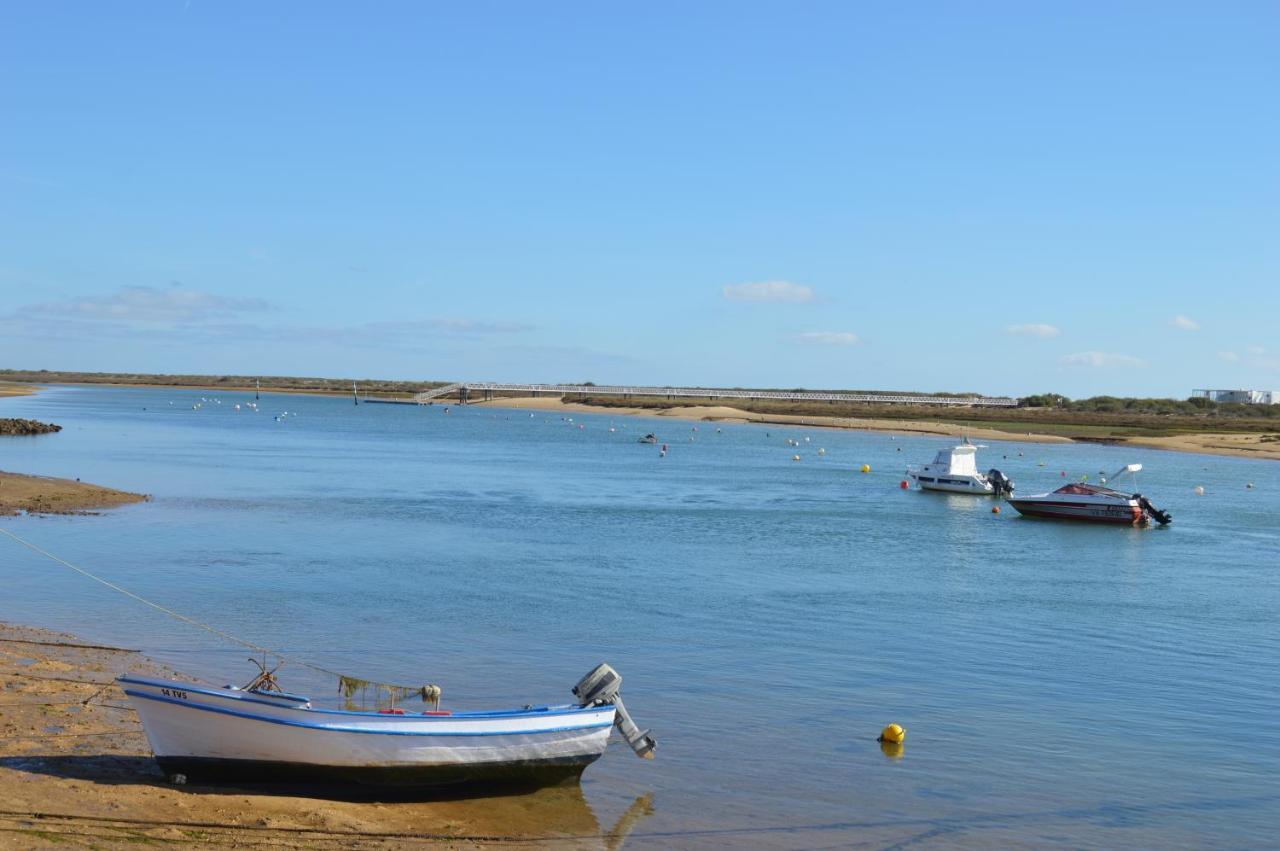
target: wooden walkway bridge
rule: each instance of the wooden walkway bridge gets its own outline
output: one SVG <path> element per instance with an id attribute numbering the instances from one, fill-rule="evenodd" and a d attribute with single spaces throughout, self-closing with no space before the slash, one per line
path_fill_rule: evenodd
<path id="1" fill-rule="evenodd" d="M 424 404 L 455 395 L 461 403 L 493 399 L 496 395 L 562 396 L 573 395 L 717 400 L 733 399 L 836 403 L 841 402 L 946 406 L 1017 407 L 1018 399 L 1007 397 L 815 392 L 660 386 L 631 386 L 556 384 L 529 384 L 482 382 L 466 382 L 447 385 L 416 394 L 409 399 L 397 400 L 409 404 Z M 368 401 L 393 401 L 371 399 Z"/>

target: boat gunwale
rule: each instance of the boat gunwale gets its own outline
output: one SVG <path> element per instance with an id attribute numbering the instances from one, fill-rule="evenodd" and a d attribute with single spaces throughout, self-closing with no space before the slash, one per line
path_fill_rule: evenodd
<path id="1" fill-rule="evenodd" d="M 345 734 L 363 734 L 409 736 L 464 737 L 509 736 L 537 736 L 556 733 L 603 729 L 614 726 L 612 721 L 528 730 L 505 730 L 453 731 L 431 730 L 389 730 L 366 727 L 336 726 L 311 723 L 282 717 L 254 714 L 233 709 L 125 689 L 126 697 L 137 698 L 249 720 L 277 724 L 321 732 Z M 352 715 L 371 715 L 382 720 L 400 722 L 410 721 L 416 723 L 451 720 L 452 716 L 392 715 L 377 713 L 338 713 Z M 593 707 L 590 711 L 601 712 L 603 707 Z M 310 710 L 301 710 L 304 714 Z"/>
<path id="2" fill-rule="evenodd" d="M 452 711 L 447 714 L 431 715 L 407 712 L 402 715 L 373 711 L 331 709 L 311 706 L 284 706 L 273 701 L 251 696 L 258 693 L 249 691 L 234 691 L 176 681 L 136 677 L 125 675 L 116 678 L 116 683 L 175 689 L 228 700 L 312 713 L 356 718 L 405 719 L 443 721 L 494 718 L 541 718 L 559 715 L 572 715 L 600 711 L 603 706 L 543 705 L 517 709 Z M 290 699 L 310 704 L 309 698 L 290 695 Z M 138 693 L 138 696 L 161 698 L 161 696 Z M 190 702 L 178 701 L 182 705 L 190 705 Z"/>

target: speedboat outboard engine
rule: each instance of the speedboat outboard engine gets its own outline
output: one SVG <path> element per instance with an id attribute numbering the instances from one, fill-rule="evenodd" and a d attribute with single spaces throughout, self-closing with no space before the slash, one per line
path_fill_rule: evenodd
<path id="1" fill-rule="evenodd" d="M 615 708 L 615 725 L 637 755 L 646 759 L 653 759 L 653 753 L 656 743 L 648 730 L 640 730 L 630 717 L 620 695 L 621 677 L 611 666 L 601 663 L 578 682 L 572 690 L 584 706 L 612 704 Z"/>
<path id="2" fill-rule="evenodd" d="M 1172 518 L 1169 512 L 1157 509 L 1146 497 L 1140 494 L 1134 494 L 1133 497 L 1146 515 L 1162 526 L 1170 524 Z"/>
<path id="3" fill-rule="evenodd" d="M 1013 495 L 1014 485 L 1000 470 L 992 468 L 987 472 L 986 477 L 993 487 L 993 494 L 997 497 Z"/>

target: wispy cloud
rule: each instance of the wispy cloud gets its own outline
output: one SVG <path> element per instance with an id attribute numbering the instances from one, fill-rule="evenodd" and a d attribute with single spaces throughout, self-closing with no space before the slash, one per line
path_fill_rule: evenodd
<path id="1" fill-rule="evenodd" d="M 1053 338 L 1061 335 L 1061 330 L 1054 325 L 1042 323 L 1008 325 L 1005 330 L 1008 335 L 1031 336 L 1041 338 Z"/>
<path id="2" fill-rule="evenodd" d="M 1227 362 L 1238 362 L 1240 359 L 1240 355 L 1233 351 L 1219 351 L 1217 354 L 1218 358 Z"/>
<path id="3" fill-rule="evenodd" d="M 744 302 L 775 302 L 808 303 L 816 301 L 816 295 L 810 287 L 786 281 L 771 281 L 769 282 L 745 283 L 725 286 L 722 291 L 723 297 L 731 301 Z"/>
<path id="4" fill-rule="evenodd" d="M 1261 356 L 1266 353 L 1266 349 L 1261 346 L 1254 345 L 1247 348 L 1247 352 L 1252 355 L 1257 356 Z"/>
<path id="5" fill-rule="evenodd" d="M 259 322 L 260 315 L 271 307 L 262 299 L 229 297 L 174 285 L 170 287 L 127 287 L 105 296 L 88 296 L 27 305 L 0 316 L 0 335 L 43 339 L 148 340 L 157 342 L 212 343 L 266 342 L 361 347 L 389 347 L 420 350 L 448 340 L 462 340 L 521 334 L 534 328 L 528 324 L 461 317 L 436 317 L 386 320 L 330 325 L 311 325 Z"/>
<path id="6" fill-rule="evenodd" d="M 796 335 L 795 340 L 801 344 L 812 345 L 837 345 L 846 346 L 859 344 L 860 340 L 857 335 L 851 332 L 821 331 L 808 331 Z"/>
<path id="7" fill-rule="evenodd" d="M 1128 355 L 1093 351 L 1088 351 L 1063 356 L 1059 362 L 1065 366 L 1083 366 L 1097 368 L 1113 368 L 1117 367 L 1138 368 L 1147 367 L 1147 362 L 1139 358 Z"/>
<path id="8" fill-rule="evenodd" d="M 28 315 L 99 321 L 142 323 L 172 323 L 201 321 L 267 310 L 270 306 L 264 299 L 229 297 L 175 285 L 169 287 L 129 286 L 105 295 L 85 296 L 24 306 L 19 311 Z"/>
<path id="9" fill-rule="evenodd" d="M 1179 314 L 1172 318 L 1169 323 L 1173 327 L 1186 331 L 1197 331 L 1200 327 L 1199 323 L 1185 315 Z"/>

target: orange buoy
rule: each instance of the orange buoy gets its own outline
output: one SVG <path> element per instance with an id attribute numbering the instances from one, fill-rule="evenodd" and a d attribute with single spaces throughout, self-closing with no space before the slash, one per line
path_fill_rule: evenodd
<path id="1" fill-rule="evenodd" d="M 909 489 L 909 484 L 906 480 L 902 480 L 899 485 L 900 489 Z"/>
<path id="2" fill-rule="evenodd" d="M 991 513 L 999 515 L 1001 512 L 1000 506 L 996 505 L 992 506 Z"/>

